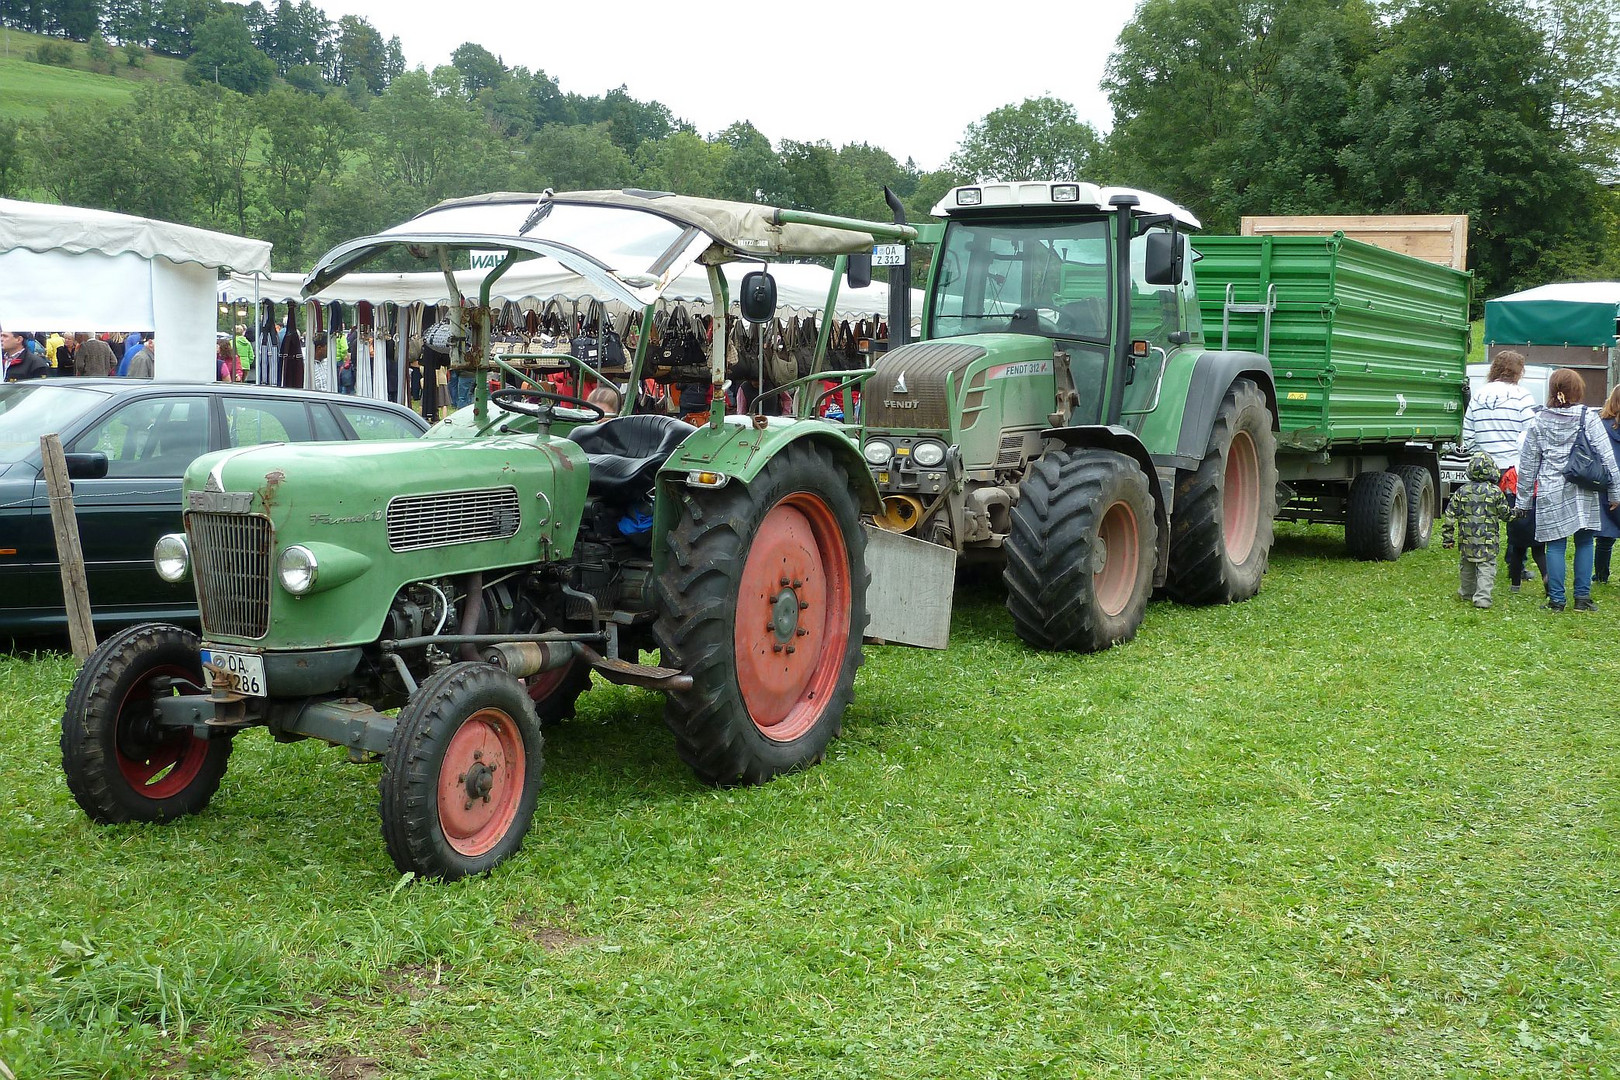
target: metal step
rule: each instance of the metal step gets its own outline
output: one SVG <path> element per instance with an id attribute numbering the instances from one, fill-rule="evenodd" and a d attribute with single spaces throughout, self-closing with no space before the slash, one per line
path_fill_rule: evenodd
<path id="1" fill-rule="evenodd" d="M 602 673 L 607 680 L 616 684 L 637 686 L 660 691 L 682 691 L 690 689 L 693 683 L 692 677 L 677 670 L 635 663 L 623 659 L 603 657 L 587 647 L 580 646 L 580 651 L 592 668 Z"/>

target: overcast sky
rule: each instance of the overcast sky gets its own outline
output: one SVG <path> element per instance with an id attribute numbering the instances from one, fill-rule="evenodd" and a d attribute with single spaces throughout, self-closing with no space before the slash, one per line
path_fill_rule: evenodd
<path id="1" fill-rule="evenodd" d="M 772 140 L 867 142 L 929 170 L 940 166 L 956 147 L 967 125 L 996 108 L 1034 96 L 1051 95 L 1073 103 L 1080 117 L 1104 130 L 1111 116 L 1098 84 L 1119 32 L 1134 10 L 1134 0 L 1087 0 L 1042 4 L 919 3 L 893 0 L 687 4 L 624 0 L 608 4 L 549 4 L 526 0 L 316 0 L 333 22 L 346 13 L 364 16 L 386 37 L 399 35 L 409 65 L 438 66 L 465 40 L 481 44 L 511 65 L 544 70 L 567 92 L 598 95 L 623 83 L 638 100 L 658 100 L 707 136 L 745 118 Z M 905 101 L 890 103 L 888 85 L 896 75 L 904 82 Z"/>

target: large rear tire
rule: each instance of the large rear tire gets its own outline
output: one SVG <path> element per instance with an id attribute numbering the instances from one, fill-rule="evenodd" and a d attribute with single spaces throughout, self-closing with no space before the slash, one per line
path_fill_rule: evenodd
<path id="1" fill-rule="evenodd" d="M 1406 550 L 1424 550 L 1430 545 L 1438 501 L 1433 474 L 1426 467 L 1419 465 L 1407 465 L 1396 469 L 1406 489 L 1408 512 L 1408 524 L 1404 543 Z"/>
<path id="2" fill-rule="evenodd" d="M 455 663 L 428 679 L 400 712 L 385 758 L 379 789 L 382 832 L 390 857 L 399 871 L 448 881 L 487 872 L 517 850 L 531 823 L 543 768 L 542 738 L 525 687 L 514 677 L 485 663 Z"/>
<path id="3" fill-rule="evenodd" d="M 1146 477 L 1133 459 L 1112 451 L 1063 448 L 1033 462 L 1013 511 L 1011 532 L 1005 544 L 1007 604 L 1017 635 L 1034 649 L 1096 652 L 1136 635 L 1152 586 L 1157 536 L 1153 502 Z"/>
<path id="4" fill-rule="evenodd" d="M 1353 481 L 1350 492 L 1346 526 L 1346 545 L 1352 556 L 1367 561 L 1396 561 L 1404 548 L 1409 515 L 1405 483 L 1398 474 L 1385 471 L 1360 473 Z"/>
<path id="5" fill-rule="evenodd" d="M 1207 452 L 1197 469 L 1179 475 L 1174 503 L 1167 583 L 1169 597 L 1183 604 L 1218 604 L 1244 601 L 1258 594 L 1268 563 L 1276 511 L 1276 444 L 1265 396 L 1251 379 L 1237 379 L 1229 389 L 1212 426 Z"/>
<path id="6" fill-rule="evenodd" d="M 66 701 L 60 741 L 64 773 L 71 793 L 88 816 L 98 823 L 162 822 L 201 811 L 209 803 L 225 772 L 233 743 L 226 733 L 203 739 L 187 729 L 157 727 L 153 710 L 153 679 L 168 677 L 178 680 L 166 694 L 205 694 L 198 637 L 175 626 L 146 624 L 122 630 L 100 645 L 77 674 Z"/>
<path id="7" fill-rule="evenodd" d="M 839 734 L 862 656 L 868 577 L 854 481 L 830 451 L 804 440 L 785 446 L 751 483 L 706 490 L 679 487 L 674 521 L 665 538 L 664 567 L 656 582 L 658 614 L 653 628 L 665 665 L 693 676 L 692 688 L 668 693 L 665 715 L 681 757 L 701 780 L 716 785 L 755 784 L 820 761 L 830 740 Z"/>

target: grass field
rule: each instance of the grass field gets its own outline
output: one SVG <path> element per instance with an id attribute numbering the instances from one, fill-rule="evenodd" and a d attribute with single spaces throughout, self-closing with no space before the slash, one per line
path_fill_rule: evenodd
<path id="1" fill-rule="evenodd" d="M 15 120 L 42 118 L 52 106 L 83 103 L 126 104 L 138 84 L 145 81 L 183 78 L 184 62 L 147 54 L 138 68 L 126 64 L 121 50 L 113 50 L 115 76 L 92 70 L 84 44 L 12 31 L 5 31 L 6 44 L 0 51 L 0 118 Z M 58 67 L 35 63 L 26 56 L 41 43 L 66 46 L 73 52 L 74 67 Z"/>
<path id="2" fill-rule="evenodd" d="M 1070 1077 L 1372 1077 L 1613 1075 L 1620 1070 L 1620 728 L 1615 717 L 1620 589 L 1599 587 L 1599 613 L 1548 615 L 1528 592 L 1481 613 L 1456 601 L 1452 555 L 1437 548 L 1386 565 L 1351 562 L 1331 530 L 1284 527 L 1262 596 L 1243 606 L 1196 610 L 1155 603 L 1136 642 L 1093 657 L 1037 655 L 1016 642 L 993 583 L 965 587 L 947 654 L 870 648 L 845 733 L 821 767 L 754 790 L 703 789 L 675 758 L 652 693 L 599 687 L 547 741 L 547 783 L 526 848 L 490 878 L 437 887 L 400 883 L 377 836 L 375 766 L 347 766 L 335 750 L 244 735 L 210 810 L 169 827 L 92 827 L 60 778 L 56 723 L 73 665 L 61 656 L 0 660 L 0 1052 L 17 1077 Z"/>

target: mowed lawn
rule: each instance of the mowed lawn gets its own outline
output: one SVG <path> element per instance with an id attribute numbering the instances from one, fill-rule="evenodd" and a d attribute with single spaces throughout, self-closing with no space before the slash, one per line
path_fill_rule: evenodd
<path id="1" fill-rule="evenodd" d="M 1436 547 L 1389 565 L 1351 562 L 1333 530 L 1285 526 L 1261 597 L 1219 610 L 1153 604 L 1137 641 L 1096 657 L 1034 654 L 1013 637 L 994 578 L 963 587 L 949 653 L 870 648 L 844 735 L 821 767 L 754 790 L 714 791 L 696 784 L 674 755 L 652 693 L 599 687 L 547 742 L 547 783 L 527 846 L 490 878 L 437 887 L 399 882 L 377 832 L 376 766 L 349 766 L 335 749 L 244 735 L 211 809 L 170 827 L 92 827 L 61 779 L 56 724 L 73 665 L 65 658 L 0 659 L 0 1056 L 17 1076 L 440 1077 L 1373 1077 L 1614 1075 L 1620 1068 L 1619 662 L 1620 588 L 1599 587 L 1599 613 L 1548 615 L 1530 589 L 1484 613 L 1457 603 L 1452 555 Z"/>

